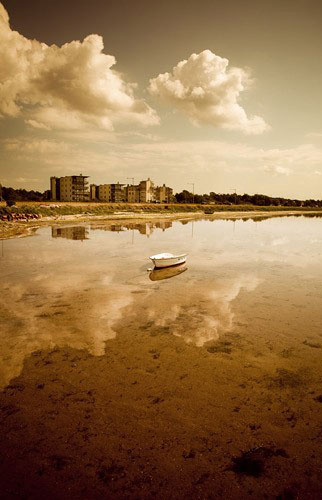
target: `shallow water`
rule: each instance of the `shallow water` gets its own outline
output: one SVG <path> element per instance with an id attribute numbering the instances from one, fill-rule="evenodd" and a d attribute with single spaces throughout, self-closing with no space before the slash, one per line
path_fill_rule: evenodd
<path id="1" fill-rule="evenodd" d="M 294 467 L 294 456 L 305 448 L 308 457 L 315 451 L 320 430 L 322 358 L 322 218 L 297 216 L 251 220 L 210 220 L 163 222 L 138 224 L 98 224 L 40 228 L 33 237 L 3 241 L 1 257 L 0 336 L 0 384 L 3 389 L 17 377 L 24 388 L 30 383 L 49 386 L 47 398 L 57 397 L 63 407 L 62 389 L 57 380 L 71 377 L 74 389 L 85 381 L 101 397 L 118 398 L 122 392 L 122 405 L 146 420 L 145 430 L 154 423 L 154 407 L 166 407 L 158 415 L 160 428 L 170 421 L 180 423 L 180 432 L 173 423 L 174 441 L 188 478 L 191 473 L 189 460 L 201 454 L 195 440 L 210 439 L 216 431 L 224 440 L 217 445 L 227 467 L 230 457 L 264 443 L 293 452 L 293 465 L 284 466 L 288 459 L 272 451 L 269 463 L 280 460 L 285 468 L 285 475 L 267 483 L 268 495 L 275 493 L 279 481 L 285 486 Z M 152 266 L 147 256 L 166 251 L 174 253 L 189 252 L 187 265 L 169 272 L 147 271 Z M 213 471 L 207 469 L 199 456 L 198 468 L 208 477 L 186 490 L 188 495 L 204 490 Z M 313 476 L 318 468 L 315 457 L 310 468 L 310 484 L 304 484 L 313 494 L 320 481 Z M 223 474 L 221 490 L 232 497 L 236 495 L 225 475 L 239 473 L 229 469 Z M 119 419 L 125 407 L 117 406 L 111 410 L 110 419 Z M 38 393 L 29 395 L 24 407 L 26 411 L 38 398 Z M 66 371 L 66 359 L 70 359 L 71 349 L 79 353 Z M 122 460 L 121 470 L 128 471 L 128 466 L 113 450 L 113 462 Z M 167 448 L 165 435 L 170 436 L 168 427 L 158 438 Z M 18 406 L 23 390 L 12 390 Z M 114 380 L 113 391 L 106 381 L 100 381 L 101 376 Z M 103 359 L 108 361 L 100 375 L 97 371 Z M 217 421 L 216 430 L 208 428 L 214 417 Z M 148 410 L 137 409 L 146 398 Z M 79 411 L 81 403 L 73 402 L 73 411 Z M 141 448 L 142 443 L 135 442 L 132 449 Z M 153 461 L 146 451 L 145 460 Z M 303 436 L 307 436 L 307 444 L 303 446 Z M 256 498 L 256 484 L 251 486 Z M 156 491 L 166 493 L 161 485 Z M 3 405 L 9 396 L 5 391 Z"/>

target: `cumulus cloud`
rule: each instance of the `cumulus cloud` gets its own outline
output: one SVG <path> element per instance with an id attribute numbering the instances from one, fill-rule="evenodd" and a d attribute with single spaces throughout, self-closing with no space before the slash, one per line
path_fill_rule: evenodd
<path id="1" fill-rule="evenodd" d="M 37 128 L 81 129 L 93 126 L 111 130 L 116 122 L 137 123 L 143 125 L 153 125 L 159 122 L 157 114 L 144 100 L 136 98 L 134 94 L 135 84 L 126 83 L 121 74 L 113 69 L 116 62 L 115 57 L 103 53 L 104 46 L 102 37 L 94 34 L 88 36 L 82 41 L 73 41 L 60 47 L 55 45 L 49 46 L 34 40 L 30 40 L 10 28 L 8 13 L 0 3 L 0 115 L 23 116 L 28 125 Z"/>
<path id="2" fill-rule="evenodd" d="M 291 174 L 291 170 L 290 168 L 277 165 L 265 165 L 263 169 L 265 171 L 269 173 L 271 173 L 275 175 L 289 175 Z"/>
<path id="3" fill-rule="evenodd" d="M 153 95 L 158 96 L 164 101 L 170 104 L 180 111 L 187 115 L 194 124 L 198 125 L 203 123 L 231 130 L 239 130 L 248 134 L 259 134 L 270 128 L 261 117 L 257 116 L 248 117 L 244 109 L 238 102 L 241 93 L 248 88 L 251 82 L 248 72 L 243 69 L 235 67 L 228 67 L 229 63 L 228 59 L 218 56 L 209 50 L 205 50 L 198 54 L 192 54 L 188 60 L 181 61 L 173 68 L 172 73 L 159 74 L 156 78 L 150 79 L 149 92 Z"/>

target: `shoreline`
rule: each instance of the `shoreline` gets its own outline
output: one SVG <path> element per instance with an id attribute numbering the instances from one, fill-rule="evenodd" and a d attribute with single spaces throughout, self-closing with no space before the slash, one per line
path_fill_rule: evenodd
<path id="1" fill-rule="evenodd" d="M 100 215 L 91 215 L 79 214 L 65 215 L 45 216 L 35 222 L 35 220 L 23 221 L 19 220 L 6 222 L 0 221 L 0 240 L 26 237 L 34 235 L 39 228 L 45 226 L 62 225 L 95 222 L 105 224 L 112 223 L 116 221 L 122 221 L 126 223 L 152 222 L 156 220 L 194 220 L 205 219 L 209 220 L 226 219 L 243 219 L 247 218 L 255 219 L 262 218 L 281 217 L 285 216 L 322 215 L 321 210 L 275 210 L 264 210 L 256 211 L 247 210 L 243 211 L 216 211 L 212 214 L 207 214 L 200 212 L 154 213 L 142 213 L 128 212 Z"/>

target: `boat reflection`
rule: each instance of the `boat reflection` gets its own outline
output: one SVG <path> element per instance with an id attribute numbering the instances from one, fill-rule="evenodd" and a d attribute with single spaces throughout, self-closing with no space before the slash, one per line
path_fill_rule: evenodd
<path id="1" fill-rule="evenodd" d="M 186 263 L 185 263 L 175 266 L 159 269 L 154 269 L 150 272 L 149 277 L 151 281 L 156 281 L 171 278 L 180 274 L 184 272 L 188 269 Z"/>

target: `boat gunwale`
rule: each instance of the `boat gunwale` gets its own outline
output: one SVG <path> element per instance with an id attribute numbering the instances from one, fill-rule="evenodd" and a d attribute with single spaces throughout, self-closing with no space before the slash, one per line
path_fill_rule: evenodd
<path id="1" fill-rule="evenodd" d="M 165 257 L 158 256 L 164 254 L 157 254 L 149 257 L 152 261 L 157 260 L 169 260 L 174 259 L 187 257 L 188 254 L 186 252 L 185 254 L 175 255 L 173 255 Z"/>

